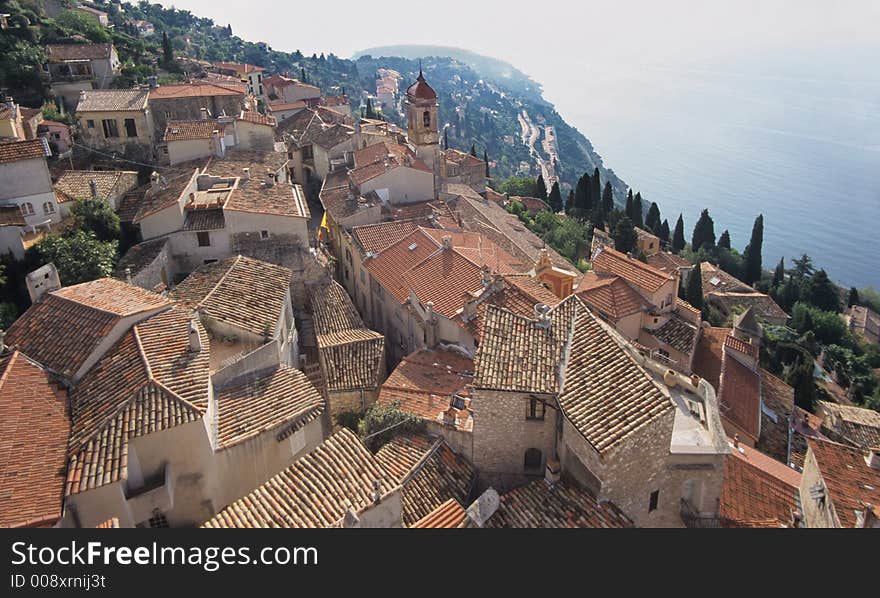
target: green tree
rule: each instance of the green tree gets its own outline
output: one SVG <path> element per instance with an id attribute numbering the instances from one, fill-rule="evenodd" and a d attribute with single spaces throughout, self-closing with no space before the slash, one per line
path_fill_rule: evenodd
<path id="1" fill-rule="evenodd" d="M 603 214 L 607 217 L 614 210 L 613 191 L 610 182 L 606 181 L 602 196 L 602 206 Z"/>
<path id="2" fill-rule="evenodd" d="M 487 150 L 484 149 L 483 162 L 484 160 L 485 166 L 485 176 L 486 178 L 490 178 L 490 172 L 489 161 L 488 157 Z"/>
<path id="3" fill-rule="evenodd" d="M 791 275 L 801 280 L 812 277 L 815 271 L 811 258 L 806 254 L 802 254 L 802 256 L 793 260 L 794 267 L 792 268 Z"/>
<path id="4" fill-rule="evenodd" d="M 820 269 L 811 278 L 808 289 L 808 299 L 811 304 L 822 310 L 832 312 L 840 312 L 840 295 L 836 286 L 830 280 L 824 269 Z"/>
<path id="5" fill-rule="evenodd" d="M 730 250 L 731 248 L 729 231 L 726 228 L 721 235 L 718 241 L 718 245 L 717 245 L 719 249 L 726 249 Z"/>
<path id="6" fill-rule="evenodd" d="M 55 17 L 55 24 L 70 33 L 81 34 L 90 41 L 96 43 L 106 43 L 112 40 L 111 35 L 96 19 L 78 10 L 64 10 Z"/>
<path id="7" fill-rule="evenodd" d="M 642 198 L 639 191 L 637 192 L 633 200 L 633 213 L 631 217 L 634 225 L 639 228 L 644 228 L 643 215 L 643 203 Z"/>
<path id="8" fill-rule="evenodd" d="M 536 181 L 528 177 L 509 177 L 500 184 L 497 190 L 499 192 L 514 196 L 531 197 L 535 197 L 537 193 L 536 188 Z"/>
<path id="9" fill-rule="evenodd" d="M 813 410 L 816 396 L 816 392 L 814 380 L 814 367 L 812 357 L 802 354 L 796 363 L 789 371 L 786 382 L 794 388 L 795 400 L 796 405 L 810 412 Z"/>
<path id="10" fill-rule="evenodd" d="M 645 228 L 655 234 L 659 234 L 660 224 L 660 212 L 659 207 L 656 202 L 651 202 L 645 218 Z"/>
<path id="11" fill-rule="evenodd" d="M 632 191 L 630 188 L 627 193 L 625 207 L 624 213 L 625 211 L 626 216 L 633 220 L 633 196 Z"/>
<path id="12" fill-rule="evenodd" d="M 749 244 L 744 251 L 744 258 L 745 262 L 743 276 L 743 281 L 750 285 L 761 279 L 762 269 L 762 255 L 763 233 L 763 215 L 761 214 L 755 219 Z"/>
<path id="13" fill-rule="evenodd" d="M 399 402 L 395 402 L 385 405 L 375 404 L 368 409 L 358 425 L 358 432 L 367 448 L 374 452 L 397 435 L 417 433 L 424 431 L 426 425 L 422 419 L 401 410 Z"/>
<path id="14" fill-rule="evenodd" d="M 670 229 L 668 221 L 665 218 L 660 226 L 658 233 L 657 232 L 658 236 L 664 244 L 668 244 L 670 240 Z"/>
<path id="15" fill-rule="evenodd" d="M 103 200 L 90 199 L 77 201 L 71 211 L 77 228 L 93 231 L 99 241 L 108 241 L 119 240 L 121 236 L 121 226 L 119 217 L 109 204 Z"/>
<path id="16" fill-rule="evenodd" d="M 591 200 L 590 195 L 591 191 L 590 180 L 588 174 L 584 173 L 577 182 L 575 188 L 575 195 L 573 215 L 578 218 L 582 219 L 586 218 L 591 208 Z"/>
<path id="17" fill-rule="evenodd" d="M 568 215 L 573 212 L 575 199 L 575 194 L 574 189 L 570 190 L 566 200 L 565 207 L 565 211 Z"/>
<path id="18" fill-rule="evenodd" d="M 678 254 L 685 246 L 684 229 L 683 216 L 680 214 L 675 227 L 672 240 L 672 253 Z"/>
<path id="19" fill-rule="evenodd" d="M 470 151 L 471 156 L 477 158 L 477 152 L 475 146 L 475 144 L 472 144 Z"/>
<path id="20" fill-rule="evenodd" d="M 558 181 L 553 183 L 550 193 L 548 197 L 548 202 L 552 211 L 555 213 L 561 212 L 563 208 L 563 204 L 558 182 Z"/>
<path id="21" fill-rule="evenodd" d="M 695 252 L 704 247 L 711 250 L 715 245 L 714 223 L 709 213 L 708 209 L 704 209 L 693 231 L 692 240 L 692 248 Z"/>
<path id="22" fill-rule="evenodd" d="M 685 300 L 697 309 L 703 309 L 703 303 L 702 277 L 701 268 L 701 263 L 696 263 L 692 269 L 688 279 L 685 294 Z"/>
<path id="23" fill-rule="evenodd" d="M 589 180 L 590 184 L 590 205 L 588 206 L 588 210 L 593 211 L 601 201 L 601 197 L 602 189 L 600 175 L 598 167 L 596 167 L 592 176 Z"/>
<path id="24" fill-rule="evenodd" d="M 115 262 L 118 245 L 118 241 L 100 241 L 92 231 L 76 230 L 67 236 L 50 234 L 31 249 L 39 264 L 54 263 L 58 271 L 62 284 L 66 286 L 109 276 L 112 272 Z"/>
<path id="25" fill-rule="evenodd" d="M 535 182 L 535 197 L 546 201 L 548 197 L 546 186 L 543 176 L 539 174 Z"/>
<path id="26" fill-rule="evenodd" d="M 775 287 L 779 286 L 784 280 L 785 275 L 784 256 L 778 263 L 774 271 L 772 282 L 772 286 Z"/>
<path id="27" fill-rule="evenodd" d="M 165 69 L 172 70 L 175 66 L 175 62 L 171 42 L 168 36 L 167 32 L 163 31 L 162 45 L 163 53 L 162 64 Z"/>
<path id="28" fill-rule="evenodd" d="M 629 217 L 624 215 L 617 222 L 611 234 L 614 240 L 616 249 L 621 252 L 628 253 L 636 247 L 638 237 L 633 224 Z"/>

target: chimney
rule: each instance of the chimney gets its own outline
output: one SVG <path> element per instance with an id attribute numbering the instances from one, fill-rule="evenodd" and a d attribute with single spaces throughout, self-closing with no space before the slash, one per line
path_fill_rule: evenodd
<path id="1" fill-rule="evenodd" d="M 93 178 L 89 180 L 89 185 L 91 194 L 91 198 L 94 200 L 98 200 L 98 192 L 96 182 Z"/>
<path id="2" fill-rule="evenodd" d="M 195 202 L 195 192 L 190 192 L 189 195 L 189 202 L 187 203 L 194 204 Z"/>
<path id="3" fill-rule="evenodd" d="M 202 351 L 202 344 L 197 325 L 197 315 L 193 314 L 189 323 L 189 351 L 197 353 Z"/>
<path id="4" fill-rule="evenodd" d="M 381 482 L 378 478 L 373 481 L 373 493 L 372 495 L 374 504 L 378 505 L 381 501 Z"/>
<path id="5" fill-rule="evenodd" d="M 250 173 L 250 168 L 246 166 L 243 170 L 243 176 L 244 180 L 248 181 L 251 178 Z"/>
<path id="6" fill-rule="evenodd" d="M 273 187 L 275 183 L 275 173 L 270 169 L 271 170 L 267 170 L 267 174 L 265 183 L 266 187 Z"/>
<path id="7" fill-rule="evenodd" d="M 442 238 L 442 245 L 443 249 L 450 249 L 452 246 L 452 237 L 448 235 L 444 235 Z"/>
<path id="8" fill-rule="evenodd" d="M 153 171 L 150 176 L 151 188 L 152 190 L 157 191 L 160 186 L 160 178 L 159 174 L 155 171 Z"/>
<path id="9" fill-rule="evenodd" d="M 738 433 L 735 433 L 734 436 L 733 440 L 733 444 L 734 448 L 738 448 L 739 446 L 739 437 Z"/>
<path id="10" fill-rule="evenodd" d="M 203 120 L 207 120 L 208 118 L 208 111 L 206 107 L 201 107 L 200 109 L 201 119 Z"/>
<path id="11" fill-rule="evenodd" d="M 560 461 L 554 457 L 548 457 L 546 461 L 545 474 L 545 481 L 550 485 L 557 483 L 560 479 L 561 468 Z"/>
<path id="12" fill-rule="evenodd" d="M 490 269 L 488 265 L 484 265 L 481 269 L 481 282 L 482 286 L 487 288 L 492 285 L 493 279 L 492 274 Z"/>
<path id="13" fill-rule="evenodd" d="M 536 327 L 544 329 L 549 329 L 551 324 L 551 319 L 549 314 L 550 308 L 547 304 L 539 303 L 533 307 L 537 318 Z"/>
<path id="14" fill-rule="evenodd" d="M 129 285 L 133 284 L 132 279 L 131 267 L 126 267 L 125 270 L 126 280 Z"/>
<path id="15" fill-rule="evenodd" d="M 467 516 L 476 527 L 482 528 L 485 524 L 494 514 L 500 506 L 500 496 L 494 488 L 490 487 L 485 491 L 466 509 Z"/>
<path id="16" fill-rule="evenodd" d="M 874 446 L 869 449 L 866 457 L 866 461 L 867 465 L 873 469 L 880 470 L 880 446 Z"/>

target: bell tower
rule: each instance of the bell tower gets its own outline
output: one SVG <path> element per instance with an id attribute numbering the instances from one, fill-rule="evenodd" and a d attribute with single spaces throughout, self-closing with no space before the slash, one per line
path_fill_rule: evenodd
<path id="1" fill-rule="evenodd" d="M 435 184 L 435 196 L 437 192 L 440 179 L 440 146 L 439 105 L 436 93 L 426 81 L 420 65 L 419 75 L 416 81 L 406 89 L 407 107 L 407 135 L 410 142 L 415 148 L 416 154 L 434 172 Z"/>

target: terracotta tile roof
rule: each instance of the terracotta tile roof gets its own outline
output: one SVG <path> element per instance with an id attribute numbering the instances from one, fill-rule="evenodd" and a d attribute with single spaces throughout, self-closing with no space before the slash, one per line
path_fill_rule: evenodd
<path id="1" fill-rule="evenodd" d="M 445 528 L 445 529 L 469 527 L 469 519 L 465 510 L 454 498 L 450 498 L 421 519 L 410 526 L 412 528 L 431 528 L 436 529 Z"/>
<path id="2" fill-rule="evenodd" d="M 19 207 L 15 206 L 0 206 L 0 226 L 16 226 L 23 227 L 27 225 L 23 215 Z"/>
<path id="3" fill-rule="evenodd" d="M 92 112 L 144 111 L 147 109 L 149 90 L 136 90 L 108 89 L 106 90 L 86 90 L 80 96 L 76 109 L 77 113 Z"/>
<path id="4" fill-rule="evenodd" d="M 650 333 L 660 342 L 670 346 L 676 350 L 687 355 L 691 354 L 694 344 L 694 340 L 697 333 L 696 326 L 674 314 L 663 324 Z"/>
<path id="5" fill-rule="evenodd" d="M 63 388 L 56 384 L 45 370 L 18 351 L 13 350 L 0 357 L 0 527 L 51 526 L 61 517 L 66 467 L 67 445 L 70 432 L 70 425 L 67 395 Z"/>
<path id="6" fill-rule="evenodd" d="M 538 212 L 544 210 L 549 210 L 550 208 L 549 204 L 538 198 L 522 196 L 510 196 L 509 201 L 516 201 L 523 205 L 526 210 L 530 212 Z"/>
<path id="7" fill-rule="evenodd" d="M 605 501 L 597 501 L 595 497 L 587 491 L 566 480 L 562 480 L 552 485 L 543 480 L 536 480 L 502 495 L 499 508 L 486 523 L 486 527 L 493 528 L 627 528 L 635 526 L 613 503 Z"/>
<path id="8" fill-rule="evenodd" d="M 462 503 L 467 501 L 474 482 L 475 471 L 472 465 L 449 448 L 443 440 L 431 438 L 424 435 L 401 435 L 393 438 L 376 453 L 376 459 L 388 475 L 397 483 L 403 486 L 402 500 L 404 525 L 411 526 L 451 499 Z"/>
<path id="9" fill-rule="evenodd" d="M 470 153 L 461 151 L 456 149 L 448 149 L 443 151 L 443 157 L 447 162 L 451 162 L 460 166 L 485 166 L 485 161 L 471 155 Z"/>
<path id="10" fill-rule="evenodd" d="M 656 292 L 665 284 L 673 280 L 672 275 L 658 270 L 639 260 L 634 259 L 609 247 L 600 247 L 593 256 L 592 263 L 594 271 L 618 276 L 630 283 L 650 294 Z"/>
<path id="11" fill-rule="evenodd" d="M 703 327 L 700 335 L 694 357 L 693 366 L 694 372 L 702 378 L 708 381 L 717 391 L 719 387 L 724 341 L 732 333 L 732 328 L 718 327 Z"/>
<path id="12" fill-rule="evenodd" d="M 234 211 L 304 218 L 309 218 L 311 214 L 301 185 L 278 182 L 271 186 L 266 186 L 265 182 L 254 177 L 250 180 L 239 179 L 238 184 L 231 194 L 224 209 Z"/>
<path id="13" fill-rule="evenodd" d="M 154 100 L 177 98 L 207 97 L 218 96 L 242 96 L 242 99 L 246 93 L 246 85 L 237 83 L 206 82 L 200 81 L 192 81 L 187 83 L 174 84 L 170 85 L 163 85 L 149 91 L 149 99 Z"/>
<path id="14" fill-rule="evenodd" d="M 149 182 L 143 189 L 143 196 L 138 200 L 138 195 L 132 195 L 131 201 L 138 204 L 132 222 L 139 223 L 145 218 L 164 209 L 171 207 L 178 203 L 185 190 L 190 187 L 194 180 L 201 172 L 208 159 L 201 159 L 178 164 L 174 167 L 180 170 L 178 174 L 161 179 L 158 187 L 154 189 Z M 121 206 L 121 210 L 130 211 L 133 206 Z M 187 172 L 193 173 L 187 177 Z"/>
<path id="15" fill-rule="evenodd" d="M 129 248 L 129 249 L 116 265 L 113 276 L 118 279 L 125 280 L 126 274 L 126 269 L 130 269 L 131 276 L 136 276 L 140 271 L 151 264 L 160 254 L 169 242 L 169 238 L 161 238 L 143 242 Z"/>
<path id="16" fill-rule="evenodd" d="M 866 449 L 880 446 L 880 413 L 872 409 L 858 407 L 839 404 L 826 401 L 819 401 L 819 405 L 825 416 L 822 422 L 822 431 L 835 440 L 861 448 Z"/>
<path id="17" fill-rule="evenodd" d="M 438 243 L 442 244 L 444 238 L 448 238 L 455 252 L 465 257 L 470 261 L 479 266 L 488 266 L 493 273 L 510 274 L 531 270 L 533 264 L 518 260 L 482 234 L 474 232 L 459 231 L 425 228 L 424 232 Z"/>
<path id="18" fill-rule="evenodd" d="M 56 192 L 62 194 L 63 201 L 92 199 L 90 181 L 95 181 L 99 199 L 107 200 L 114 195 L 119 195 L 136 187 L 138 173 L 134 171 L 101 171 L 79 170 L 69 170 L 62 173 L 55 183 L 54 187 Z"/>
<path id="19" fill-rule="evenodd" d="M 196 352 L 190 350 L 190 315 L 186 310 L 176 307 L 134 326 L 86 375 L 71 393 L 71 409 L 73 424 L 68 453 L 70 457 L 66 491 L 70 495 L 124 479 L 127 475 L 128 443 L 131 439 L 199 420 L 207 407 L 209 354 L 207 350 Z M 208 346 L 207 335 L 201 325 L 197 324 L 203 348 Z"/>
<path id="20" fill-rule="evenodd" d="M 274 127 L 277 125 L 277 120 L 273 117 L 264 115 L 258 112 L 250 111 L 242 111 L 237 119 L 259 125 L 264 125 Z"/>
<path id="21" fill-rule="evenodd" d="M 120 528 L 120 524 L 117 517 L 113 517 L 94 526 L 97 528 Z"/>
<path id="22" fill-rule="evenodd" d="M 310 296 L 319 354 L 322 362 L 322 372 L 325 387 L 330 391 L 339 391 L 378 388 L 383 373 L 384 353 L 384 336 L 365 327 L 356 309 L 342 286 L 332 279 L 328 285 L 312 288 Z"/>
<path id="23" fill-rule="evenodd" d="M 44 158 L 51 155 L 49 148 L 44 139 L 38 139 L 0 143 L 0 164 L 4 164 L 24 160 L 28 160 L 38 158 Z"/>
<path id="24" fill-rule="evenodd" d="M 254 72 L 262 72 L 266 70 L 265 68 L 247 63 L 217 62 L 213 63 L 216 68 L 224 70 L 231 70 L 242 76 Z"/>
<path id="25" fill-rule="evenodd" d="M 304 136 L 300 139 L 300 143 L 311 143 L 329 150 L 353 138 L 355 132 L 353 128 L 347 125 L 337 123 L 335 124 L 323 124 L 320 126 L 314 126 L 309 128 Z"/>
<path id="26" fill-rule="evenodd" d="M 576 290 L 576 295 L 587 305 L 592 309 L 615 321 L 628 315 L 640 312 L 651 305 L 621 277 L 612 275 L 601 275 L 594 272 L 588 272 L 584 276 Z"/>
<path id="27" fill-rule="evenodd" d="M 353 237 L 362 250 L 364 254 L 370 253 L 377 254 L 418 228 L 420 224 L 416 221 L 410 220 L 394 221 L 353 227 L 351 232 Z"/>
<path id="28" fill-rule="evenodd" d="M 880 315 L 869 308 L 864 306 L 854 305 L 848 309 L 847 314 L 850 319 L 850 325 L 853 330 L 859 334 L 866 335 L 869 340 L 873 339 L 875 343 L 880 336 Z"/>
<path id="29" fill-rule="evenodd" d="M 704 296 L 714 292 L 724 292 L 755 293 L 754 289 L 745 283 L 710 263 L 705 261 L 700 263 Z"/>
<path id="30" fill-rule="evenodd" d="M 383 383 L 378 398 L 378 403 L 387 405 L 398 402 L 401 410 L 418 416 L 431 422 L 442 422 L 464 431 L 472 431 L 473 419 L 470 405 L 468 386 L 473 379 L 474 361 L 455 351 L 440 349 L 435 350 L 421 349 L 405 357 Z M 453 394 L 461 397 L 461 408 L 452 405 Z"/>
<path id="31" fill-rule="evenodd" d="M 729 353 L 725 352 L 722 358 L 718 395 L 719 405 L 722 418 L 730 421 L 756 441 L 759 437 L 760 415 L 760 375 L 739 361 Z"/>
<path id="32" fill-rule="evenodd" d="M 222 137 L 225 125 L 215 120 L 207 119 L 202 120 L 176 120 L 167 122 L 163 137 L 166 142 L 182 141 L 204 139 L 210 139 L 216 130 Z"/>
<path id="33" fill-rule="evenodd" d="M 525 275 L 505 275 L 500 277 L 501 283 L 501 289 L 495 289 L 485 298 L 478 303 L 476 317 L 464 322 L 465 327 L 478 340 L 482 339 L 486 310 L 489 305 L 505 309 L 521 316 L 531 317 L 535 315 L 535 306 L 540 303 L 553 307 L 559 303 L 560 299 L 540 283 L 538 279 Z"/>
<path id="34" fill-rule="evenodd" d="M 676 298 L 676 311 L 680 310 L 685 312 L 698 319 L 697 322 L 701 316 L 702 312 L 694 307 L 689 303 L 679 298 Z"/>
<path id="35" fill-rule="evenodd" d="M 731 292 L 721 293 L 714 292 L 708 295 L 708 300 L 719 306 L 725 313 L 729 313 L 736 307 L 750 308 L 758 314 L 764 320 L 770 319 L 787 320 L 788 314 L 778 306 L 772 298 L 766 294 L 754 292 L 750 293 L 735 293 Z"/>
<path id="36" fill-rule="evenodd" d="M 374 193 L 360 195 L 350 190 L 347 185 L 339 187 L 330 187 L 332 175 L 328 175 L 319 196 L 320 201 L 326 212 L 337 223 L 362 211 L 380 206 L 381 202 Z"/>
<path id="37" fill-rule="evenodd" d="M 217 409 L 217 441 L 220 448 L 227 448 L 246 441 L 260 434 L 286 425 L 287 428 L 301 426 L 303 422 L 311 422 L 324 412 L 324 399 L 301 371 L 281 363 L 277 368 L 242 377 L 215 390 Z"/>
<path id="38" fill-rule="evenodd" d="M 275 102 L 271 102 L 267 107 L 268 112 L 278 112 L 290 110 L 298 110 L 306 108 L 307 104 L 303 101 L 290 102 L 279 101 Z"/>
<path id="39" fill-rule="evenodd" d="M 50 62 L 55 62 L 110 59 L 114 44 L 108 43 L 103 44 L 49 44 L 44 47 L 45 52 Z"/>
<path id="40" fill-rule="evenodd" d="M 734 448 L 731 440 L 732 451 L 725 458 L 720 507 L 720 516 L 725 527 L 754 527 L 754 522 L 773 521 L 775 527 L 790 526 L 793 513 L 799 510 L 798 499 L 798 491 L 801 481 L 801 474 L 755 449 L 744 445 Z"/>
<path id="41" fill-rule="evenodd" d="M 685 259 L 677 255 L 663 251 L 659 252 L 647 257 L 647 261 L 648 265 L 660 271 L 670 274 L 680 269 L 692 268 L 692 265 Z"/>
<path id="42" fill-rule="evenodd" d="M 266 173 L 270 170 L 278 175 L 288 162 L 287 152 L 271 151 L 255 151 L 232 148 L 227 151 L 225 158 L 212 157 L 204 167 L 203 171 L 214 176 L 227 177 L 243 177 L 244 168 L 250 168 L 251 176 L 260 183 L 264 181 Z"/>
<path id="43" fill-rule="evenodd" d="M 724 347 L 732 349 L 753 358 L 757 358 L 759 354 L 759 347 L 736 337 L 732 334 L 728 334 L 724 341 Z"/>
<path id="44" fill-rule="evenodd" d="M 386 141 L 375 144 L 354 152 L 355 168 L 349 172 L 349 176 L 356 185 L 361 185 L 371 179 L 383 174 L 388 170 L 403 166 L 430 173 L 431 169 L 407 146 Z"/>
<path id="45" fill-rule="evenodd" d="M 278 123 L 277 134 L 288 134 L 293 137 L 294 141 L 299 144 L 303 136 L 312 126 L 316 126 L 320 127 L 324 122 L 315 111 L 308 108 L 302 110 Z"/>
<path id="46" fill-rule="evenodd" d="M 184 231 L 202 231 L 219 230 L 225 228 L 225 218 L 222 208 L 211 209 L 187 210 L 184 223 L 180 229 Z"/>
<path id="47" fill-rule="evenodd" d="M 337 526 L 349 507 L 358 513 L 372 506 L 376 489 L 381 497 L 393 491 L 395 487 L 376 459 L 350 430 L 343 428 L 323 442 L 314 450 L 243 498 L 228 506 L 202 526 L 209 528 L 250 528 L 265 527 L 288 528 L 324 528 Z"/>
<path id="48" fill-rule="evenodd" d="M 601 322 L 587 310 L 581 308 L 576 311 L 568 361 L 565 367 L 565 385 L 558 402 L 566 417 L 598 452 L 603 453 L 625 437 L 674 409 L 673 405 L 658 387 L 651 375 L 641 368 L 621 345 L 608 326 Z"/>
<path id="49" fill-rule="evenodd" d="M 172 291 L 171 296 L 194 309 L 202 308 L 206 316 L 259 336 L 268 330 L 271 337 L 274 333 L 283 313 L 292 278 L 292 271 L 286 268 L 240 255 L 202 266 L 193 272 Z"/>
<path id="50" fill-rule="evenodd" d="M 169 307 L 171 303 L 160 296 L 117 280 L 106 278 L 52 291 L 32 306 L 9 327 L 5 339 L 7 346 L 18 348 L 47 368 L 64 377 L 73 376 L 95 350 L 121 318 L 141 314 Z"/>
<path id="51" fill-rule="evenodd" d="M 438 250 L 439 244 L 426 234 L 422 228 L 410 233 L 388 247 L 374 258 L 365 261 L 364 266 L 381 285 L 384 290 L 392 295 L 402 304 L 409 296 L 409 290 L 404 281 L 403 274 L 408 271 Z"/>
<path id="52" fill-rule="evenodd" d="M 761 399 L 762 403 L 761 422 L 761 433 L 756 448 L 765 454 L 783 463 L 788 463 L 790 450 L 789 442 L 790 422 L 794 413 L 794 389 L 783 381 L 766 370 L 761 369 Z"/>
<path id="53" fill-rule="evenodd" d="M 856 526 L 856 511 L 864 511 L 864 503 L 870 503 L 876 507 L 880 502 L 880 471 L 867 465 L 864 451 L 828 441 L 809 439 L 808 443 L 828 492 L 838 519 L 842 527 L 852 528 Z"/>
<path id="54" fill-rule="evenodd" d="M 434 311 L 450 319 L 456 316 L 463 308 L 463 304 L 469 293 L 481 289 L 482 271 L 478 265 L 451 248 L 437 251 L 403 274 L 403 282 L 419 299 L 423 305 L 433 301 Z"/>
<path id="55" fill-rule="evenodd" d="M 792 430 L 790 456 L 790 461 L 791 465 L 799 470 L 803 470 L 806 455 L 808 448 L 808 442 L 809 438 L 825 439 L 825 436 L 819 431 L 822 423 L 820 418 L 806 411 L 799 407 L 795 406 L 792 424 Z"/>

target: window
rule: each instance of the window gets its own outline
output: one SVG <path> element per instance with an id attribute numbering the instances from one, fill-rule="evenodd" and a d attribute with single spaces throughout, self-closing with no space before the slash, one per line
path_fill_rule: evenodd
<path id="1" fill-rule="evenodd" d="M 158 509 L 154 509 L 152 515 L 148 520 L 148 524 L 150 528 L 167 528 L 169 527 L 167 519 L 165 515 Z"/>
<path id="2" fill-rule="evenodd" d="M 197 232 L 197 239 L 199 247 L 206 247 L 210 246 L 210 236 L 208 232 Z"/>
<path id="3" fill-rule="evenodd" d="M 119 137 L 119 133 L 116 120 L 112 119 L 103 119 L 102 122 L 103 132 L 105 138 L 114 138 Z"/>
<path id="4" fill-rule="evenodd" d="M 174 118 L 174 113 L 171 111 L 165 111 L 164 114 L 166 120 L 173 120 Z"/>
<path id="5" fill-rule="evenodd" d="M 203 260 L 203 264 L 207 265 L 208 264 L 216 263 L 219 260 L 215 258 L 209 258 Z"/>
<path id="6" fill-rule="evenodd" d="M 524 470 L 527 472 L 532 472 L 539 471 L 542 464 L 542 454 L 540 450 L 535 448 L 530 448 L 525 451 L 524 460 Z"/>
<path id="7" fill-rule="evenodd" d="M 25 202 L 20 206 L 22 214 L 25 216 L 34 215 L 35 213 L 34 209 L 33 204 L 29 202 Z"/>
<path id="8" fill-rule="evenodd" d="M 649 512 L 652 512 L 658 508 L 659 496 L 659 490 L 654 490 L 656 491 L 651 492 L 649 502 Z"/>
<path id="9" fill-rule="evenodd" d="M 545 415 L 545 405 L 543 401 L 535 398 L 530 398 L 528 404 L 528 408 L 526 416 L 526 420 L 543 420 Z"/>
<path id="10" fill-rule="evenodd" d="M 124 123 L 127 137 L 137 137 L 137 131 L 134 119 L 129 118 L 124 120 Z"/>
<path id="11" fill-rule="evenodd" d="M 260 237 L 262 240 L 266 240 L 270 238 L 270 235 L 268 230 L 261 230 L 260 233 Z"/>
<path id="12" fill-rule="evenodd" d="M 95 128 L 95 121 L 90 119 L 86 121 L 87 125 L 87 129 L 88 128 L 92 129 Z"/>
<path id="13" fill-rule="evenodd" d="M 431 126 L 431 119 L 430 112 L 426 110 L 423 114 L 423 123 L 425 128 L 430 128 Z"/>
<path id="14" fill-rule="evenodd" d="M 54 203 L 50 202 L 44 202 L 43 207 L 44 214 L 47 215 L 54 214 L 55 212 L 55 208 Z"/>

